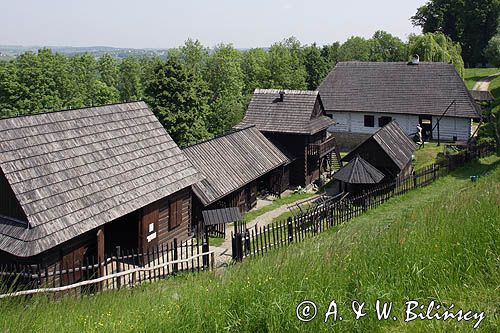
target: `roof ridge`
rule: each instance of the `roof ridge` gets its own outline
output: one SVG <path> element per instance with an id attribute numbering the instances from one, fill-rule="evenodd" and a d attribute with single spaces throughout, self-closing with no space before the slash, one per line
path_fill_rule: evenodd
<path id="1" fill-rule="evenodd" d="M 222 138 L 227 137 L 240 132 L 256 127 L 257 126 L 252 124 L 241 128 L 234 128 L 234 127 L 230 130 L 220 135 L 194 143 L 194 144 L 183 147 L 180 149 L 182 150 L 196 146 Z"/>
<path id="2" fill-rule="evenodd" d="M 300 90 L 280 89 L 272 89 L 274 88 L 266 89 L 257 88 L 254 90 L 254 94 L 258 93 L 261 94 L 278 94 L 283 91 L 286 94 L 309 95 L 318 95 L 320 91 L 316 90 Z"/>
<path id="3" fill-rule="evenodd" d="M 62 109 L 48 110 L 41 111 L 30 114 L 24 114 L 12 116 L 0 117 L 0 121 L 11 119 L 23 118 L 27 117 L 31 117 L 50 114 L 66 112 L 74 111 L 78 111 L 87 109 L 98 108 L 117 105 L 125 105 L 135 103 L 141 103 L 141 102 L 146 104 L 144 100 L 136 100 L 138 101 L 134 101 L 120 102 L 104 104 L 92 106 L 88 106 L 73 108 Z"/>

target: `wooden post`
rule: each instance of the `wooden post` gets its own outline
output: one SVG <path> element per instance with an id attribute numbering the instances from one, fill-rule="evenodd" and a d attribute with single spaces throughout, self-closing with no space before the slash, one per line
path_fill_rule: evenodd
<path id="1" fill-rule="evenodd" d="M 437 146 L 440 146 L 440 118 L 437 123 L 438 140 Z"/>
<path id="2" fill-rule="evenodd" d="M 287 222 L 288 238 L 288 242 L 291 243 L 293 242 L 293 230 L 292 217 L 288 217 Z"/>
<path id="3" fill-rule="evenodd" d="M 116 263 L 116 272 L 119 273 L 120 273 L 121 269 L 120 264 L 121 250 L 120 246 L 116 246 L 116 254 L 117 258 Z M 120 277 L 117 277 L 116 279 L 116 283 L 117 289 L 120 289 L 121 283 Z"/>
<path id="4" fill-rule="evenodd" d="M 101 227 L 97 232 L 97 247 L 98 269 L 98 276 L 100 277 L 104 276 L 104 267 L 105 263 L 101 265 L 101 260 L 103 260 L 105 255 L 104 253 L 105 251 L 104 227 Z M 101 291 L 103 289 L 104 283 L 105 282 L 101 282 L 98 287 Z"/>
<path id="5" fill-rule="evenodd" d="M 174 238 L 173 243 L 173 259 L 174 261 L 178 260 L 178 253 L 177 242 L 177 238 Z M 178 264 L 176 263 L 177 264 L 173 264 L 173 272 L 174 274 L 177 273 L 178 269 Z"/>

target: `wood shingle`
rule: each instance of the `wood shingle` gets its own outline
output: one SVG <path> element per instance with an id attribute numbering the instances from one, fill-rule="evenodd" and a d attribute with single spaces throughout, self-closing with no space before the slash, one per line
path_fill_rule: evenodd
<path id="1" fill-rule="evenodd" d="M 244 128 L 254 124 L 261 131 L 311 135 L 327 128 L 335 122 L 332 119 L 323 115 L 315 115 L 314 112 L 317 103 L 322 103 L 317 91 L 285 90 L 282 91 L 274 89 L 256 89 L 250 102 L 248 109 L 242 122 L 234 128 Z M 281 100 L 280 93 L 283 98 Z"/>
<path id="2" fill-rule="evenodd" d="M 144 102 L 127 103 L 33 115 L 0 120 L 0 167 L 27 217 L 29 226 L 21 232 L 12 233 L 11 226 L 0 222 L 0 249 L 17 256 L 32 256 L 165 197 L 191 185 L 201 178 Z"/>
<path id="3" fill-rule="evenodd" d="M 389 157 L 400 170 L 404 169 L 412 159 L 412 156 L 416 148 L 416 144 L 406 135 L 396 121 L 392 121 L 361 143 L 342 159 L 344 161 L 350 161 L 356 157 L 360 148 L 366 143 L 370 141 L 375 141 Z"/>
<path id="4" fill-rule="evenodd" d="M 457 105 L 447 112 L 447 117 L 476 118 L 480 111 L 459 75 L 452 64 L 440 63 L 421 62 L 417 65 L 410 65 L 405 62 L 339 62 L 327 76 L 318 89 L 321 95 L 326 112 L 362 112 L 425 115 L 441 115 L 453 100 Z"/>
<path id="5" fill-rule="evenodd" d="M 206 206 L 218 200 L 278 167 L 288 162 L 287 157 L 277 148 L 255 127 L 249 127 L 217 138 L 184 148 L 183 151 L 197 170 L 201 173 L 204 179 L 193 185 L 193 190 L 202 203 Z"/>

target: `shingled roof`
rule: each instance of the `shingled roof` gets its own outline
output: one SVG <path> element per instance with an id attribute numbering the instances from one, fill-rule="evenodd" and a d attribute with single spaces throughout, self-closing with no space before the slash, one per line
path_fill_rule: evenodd
<path id="1" fill-rule="evenodd" d="M 270 89 L 256 89 L 254 93 L 243 121 L 234 128 L 244 128 L 254 124 L 260 131 L 301 134 L 313 134 L 325 129 L 334 124 L 334 120 L 324 115 L 323 106 L 318 91 L 283 90 L 284 94 L 283 102 L 280 99 L 280 90 Z M 315 114 L 316 107 L 320 107 L 321 113 Z"/>
<path id="2" fill-rule="evenodd" d="M 402 171 L 408 163 L 412 160 L 412 156 L 416 148 L 416 144 L 408 137 L 396 121 L 392 121 L 380 129 L 370 137 L 361 143 L 342 159 L 344 161 L 349 161 L 355 158 L 358 154 L 359 148 L 369 141 L 374 140 L 397 166 Z"/>
<path id="3" fill-rule="evenodd" d="M 202 179 L 144 102 L 128 103 L 80 109 L 11 118 L 0 120 L 0 167 L 27 217 L 27 221 L 17 221 L 6 217 L 0 220 L 0 249 L 17 256 L 33 256 L 59 244 L 156 201 L 191 185 Z"/>
<path id="4" fill-rule="evenodd" d="M 491 93 L 490 91 L 485 91 L 471 90 L 469 91 L 473 99 L 479 102 L 486 102 L 493 101 L 496 99 L 495 98 Z"/>
<path id="5" fill-rule="evenodd" d="M 340 180 L 347 183 L 354 184 L 376 184 L 380 182 L 385 176 L 385 175 L 361 157 L 357 156 L 346 165 L 333 174 L 333 178 Z"/>
<path id="6" fill-rule="evenodd" d="M 258 131 L 256 127 L 250 127 L 204 142 L 184 148 L 184 152 L 194 166 L 205 178 L 193 186 L 193 191 L 205 206 L 218 200 L 287 162 L 287 157 Z"/>
<path id="7" fill-rule="evenodd" d="M 452 64 L 422 62 L 417 65 L 410 65 L 400 62 L 339 62 L 328 75 L 318 89 L 321 95 L 326 111 L 368 112 L 441 116 L 452 101 L 456 100 L 456 107 L 452 107 L 445 115 L 452 117 L 477 118 L 480 111 L 460 77 Z"/>

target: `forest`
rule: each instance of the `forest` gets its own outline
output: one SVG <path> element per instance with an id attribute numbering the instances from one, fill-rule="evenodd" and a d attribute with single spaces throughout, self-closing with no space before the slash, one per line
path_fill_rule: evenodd
<path id="1" fill-rule="evenodd" d="M 428 33 L 420 36 L 412 35 L 406 43 L 387 32 L 377 31 L 372 38 L 352 37 L 342 44 L 338 42 L 322 46 L 314 44 L 304 46 L 294 36 L 276 43 L 267 48 L 257 48 L 241 51 L 228 44 L 220 44 L 213 48 L 208 48 L 196 40 L 187 40 L 181 47 L 169 50 L 166 59 L 155 57 L 131 57 L 120 60 L 108 54 L 98 57 L 86 53 L 69 57 L 41 48 L 37 53 L 25 52 L 13 60 L 0 62 L 0 117 L 7 117 L 128 101 L 145 100 L 174 139 L 181 146 L 192 144 L 224 133 L 241 119 L 255 88 L 298 89 L 315 89 L 338 61 L 408 61 L 415 52 L 424 61 L 438 61 L 453 62 L 459 73 L 463 73 L 464 64 L 460 55 L 461 49 L 459 45 L 441 33 Z"/>

